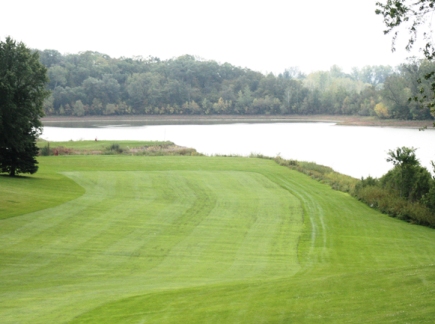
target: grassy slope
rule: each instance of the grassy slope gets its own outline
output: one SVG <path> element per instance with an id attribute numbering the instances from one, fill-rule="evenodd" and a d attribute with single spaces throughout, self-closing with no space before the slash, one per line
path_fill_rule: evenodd
<path id="1" fill-rule="evenodd" d="M 432 299 L 435 289 L 435 231 L 391 219 L 374 211 L 345 194 L 337 192 L 298 173 L 279 166 L 268 160 L 236 158 L 94 156 L 42 157 L 40 177 L 58 177 L 58 183 L 71 179 L 87 192 L 81 197 L 52 208 L 27 214 L 6 219 L 0 220 L 0 317 L 3 322 L 90 322 L 138 323 L 143 322 L 307 322 L 432 322 L 435 311 Z M 0 189 L 7 192 L 10 185 L 0 178 Z M 59 200 L 69 200 L 71 196 L 60 196 Z M 25 184 L 21 189 L 30 191 Z"/>
<path id="2" fill-rule="evenodd" d="M 38 210 L 48 208 L 78 197 L 84 193 L 84 189 L 67 177 L 60 174 L 49 172 L 39 172 L 33 176 L 21 176 L 13 178 L 4 175 L 0 175 L 0 220 L 6 218 L 18 216 Z"/>

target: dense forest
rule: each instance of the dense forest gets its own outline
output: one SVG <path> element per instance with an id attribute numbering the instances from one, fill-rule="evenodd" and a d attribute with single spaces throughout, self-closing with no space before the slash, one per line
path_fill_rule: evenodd
<path id="1" fill-rule="evenodd" d="M 319 71 L 305 75 L 296 68 L 289 68 L 278 75 L 270 74 L 266 75 L 244 68 L 237 67 L 230 64 L 204 60 L 189 55 L 167 60 L 161 60 L 155 57 L 115 58 L 96 52 L 87 52 L 63 55 L 55 50 L 39 51 L 41 61 L 48 69 L 50 96 L 45 102 L 44 107 L 46 115 L 82 116 L 89 115 L 162 114 L 272 114 L 297 114 L 301 115 L 318 114 L 376 116 L 383 118 L 410 119 L 433 119 L 424 101 L 433 99 L 429 81 L 424 80 L 424 75 L 435 69 L 435 63 L 424 60 L 413 60 L 394 68 L 389 66 L 367 66 L 360 69 L 354 68 L 351 73 L 345 73 L 337 66 L 331 67 L 329 71 Z M 409 100 L 414 97 L 418 97 L 424 100 Z M 421 96 L 430 93 L 425 97 Z"/>

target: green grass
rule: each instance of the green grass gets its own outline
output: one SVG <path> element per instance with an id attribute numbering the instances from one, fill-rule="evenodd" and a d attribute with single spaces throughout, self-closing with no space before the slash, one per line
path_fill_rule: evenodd
<path id="1" fill-rule="evenodd" d="M 0 220 L 6 218 L 23 215 L 34 211 L 56 206 L 66 201 L 79 197 L 84 193 L 84 189 L 69 178 L 57 173 L 49 172 L 39 172 L 33 176 L 19 176 L 14 178 L 4 175 L 0 175 Z"/>
<path id="2" fill-rule="evenodd" d="M 37 147 L 42 148 L 49 143 L 52 148 L 57 147 L 64 147 L 73 149 L 78 150 L 86 150 L 90 151 L 103 150 L 108 148 L 113 144 L 118 144 L 124 147 L 136 148 L 146 146 L 166 145 L 173 144 L 172 142 L 143 141 L 111 141 L 107 140 L 89 141 L 76 141 L 54 142 L 48 142 L 44 140 L 37 141 Z"/>
<path id="3" fill-rule="evenodd" d="M 40 157 L 40 171 L 35 176 L 19 179 L 0 177 L 1 215 L 7 215 L 0 222 L 0 323 L 11 323 L 313 323 L 409 322 L 432 323 L 435 315 L 435 230 L 411 225 L 378 213 L 344 193 L 336 191 L 298 172 L 278 165 L 272 160 L 248 158 L 190 157 L 91 156 Z M 14 198 L 20 204 L 3 206 L 3 202 Z"/>

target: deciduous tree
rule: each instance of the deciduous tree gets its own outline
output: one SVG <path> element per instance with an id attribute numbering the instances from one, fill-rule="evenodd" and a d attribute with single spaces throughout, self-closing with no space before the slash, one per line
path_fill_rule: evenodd
<path id="1" fill-rule="evenodd" d="M 380 179 L 384 187 L 397 190 L 400 196 L 413 201 L 419 201 L 429 190 L 431 177 L 429 172 L 425 168 L 421 166 L 415 154 L 416 148 L 400 147 L 395 150 L 389 150 L 388 155 L 387 162 L 392 162 L 396 166 Z"/>
<path id="2" fill-rule="evenodd" d="M 431 61 L 435 59 L 435 47 L 433 41 L 431 23 L 433 14 L 435 10 L 435 0 L 387 0 L 386 3 L 377 2 L 376 14 L 383 16 L 386 28 L 384 34 L 393 34 L 392 41 L 392 50 L 395 50 L 397 36 L 401 28 L 406 28 L 409 38 L 407 42 L 406 48 L 409 52 L 416 44 L 422 50 L 425 57 Z M 424 87 L 421 88 L 422 95 L 412 97 L 415 101 L 426 104 L 434 113 L 435 109 L 435 99 L 428 100 L 428 96 L 424 93 Z M 424 75 L 425 80 L 430 80 L 431 86 L 431 92 L 435 94 L 435 69 Z"/>
<path id="3" fill-rule="evenodd" d="M 35 173 L 38 169 L 35 157 L 39 153 L 36 144 L 36 140 L 40 133 L 42 125 L 40 119 L 43 115 L 43 103 L 48 94 L 44 86 L 48 81 L 46 67 L 40 63 L 38 53 L 33 52 L 22 43 L 17 43 L 8 36 L 5 41 L 0 43 L 0 168 L 1 172 L 7 172 L 11 177 L 19 173 Z"/>
<path id="4" fill-rule="evenodd" d="M 392 43 L 392 49 L 395 50 L 395 43 L 401 27 L 407 29 L 409 37 L 406 47 L 407 50 L 411 50 L 416 43 L 419 37 L 423 37 L 422 49 L 426 58 L 431 59 L 435 58 L 435 50 L 432 39 L 432 32 L 430 28 L 430 20 L 435 8 L 435 0 L 387 0 L 385 3 L 377 2 L 376 14 L 383 16 L 386 29 L 384 30 L 384 34 L 393 34 Z"/>

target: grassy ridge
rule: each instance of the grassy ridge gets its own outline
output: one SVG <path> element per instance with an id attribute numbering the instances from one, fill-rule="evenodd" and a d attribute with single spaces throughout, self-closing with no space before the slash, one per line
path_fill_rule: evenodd
<path id="1" fill-rule="evenodd" d="M 31 177 L 27 176 L 12 178 L 8 176 L 0 175 L 0 219 L 23 215 L 34 211 L 47 208 L 58 205 L 64 202 L 78 197 L 84 193 L 84 189 L 68 178 L 60 174 L 49 172 L 48 173 L 40 172 L 36 175 Z"/>
<path id="2" fill-rule="evenodd" d="M 281 167 L 271 160 L 238 158 L 101 156 L 40 157 L 41 177 L 58 177 L 60 182 L 68 178 L 74 188 L 83 188 L 79 198 L 63 196 L 64 204 L 31 213 L 23 210 L 22 216 L 3 219 L 0 223 L 0 316 L 3 323 L 21 322 L 126 323 L 151 322 L 268 322 L 431 322 L 435 311 L 431 298 L 435 291 L 435 231 L 401 222 L 378 213 L 344 193 L 335 191 L 298 172 Z M 0 190 L 7 191 L 10 185 L 1 177 Z"/>

